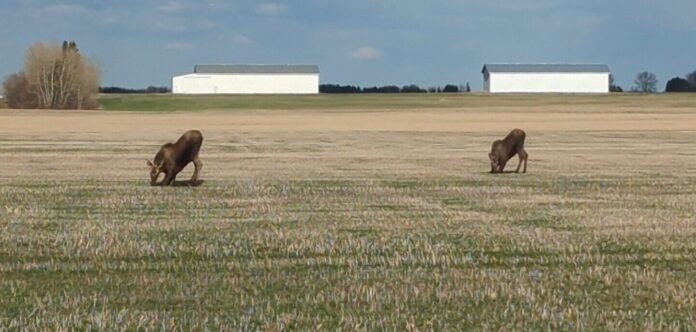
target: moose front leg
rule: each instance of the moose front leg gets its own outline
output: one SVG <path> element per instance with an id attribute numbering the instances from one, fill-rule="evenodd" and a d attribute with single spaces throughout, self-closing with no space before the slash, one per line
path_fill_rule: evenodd
<path id="1" fill-rule="evenodd" d="M 499 162 L 498 168 L 497 172 L 499 173 L 503 173 L 504 171 L 505 166 L 506 166 L 507 161 L 501 161 L 503 162 Z"/>
<path id="2" fill-rule="evenodd" d="M 169 185 L 172 180 L 173 176 L 170 175 L 170 173 L 167 173 L 165 176 L 165 177 L 161 183 L 159 184 L 163 186 Z"/>
<path id="3" fill-rule="evenodd" d="M 168 172 L 165 177 L 161 184 L 161 185 L 166 186 L 167 186 L 171 185 L 174 181 L 178 172 Z"/>
<path id="4" fill-rule="evenodd" d="M 518 155 L 519 160 L 518 163 L 517 167 L 515 172 L 518 173 L 522 165 L 524 158 L 523 152 L 519 152 Z"/>

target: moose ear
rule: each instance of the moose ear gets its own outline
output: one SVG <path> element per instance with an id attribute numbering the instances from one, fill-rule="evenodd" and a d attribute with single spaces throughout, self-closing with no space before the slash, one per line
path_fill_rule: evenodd
<path id="1" fill-rule="evenodd" d="M 153 163 L 149 160 L 147 160 L 147 165 L 152 168 L 153 167 L 155 167 Z"/>
<path id="2" fill-rule="evenodd" d="M 157 167 L 159 169 L 161 169 L 164 165 L 164 161 L 163 159 Z"/>

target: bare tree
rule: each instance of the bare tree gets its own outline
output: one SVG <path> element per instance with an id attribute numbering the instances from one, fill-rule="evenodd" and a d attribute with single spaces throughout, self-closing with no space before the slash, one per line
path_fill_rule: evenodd
<path id="1" fill-rule="evenodd" d="M 636 92 L 640 92 L 651 93 L 657 92 L 657 85 L 658 81 L 656 77 L 652 72 L 645 71 L 637 74 L 632 91 Z"/>
<path id="2" fill-rule="evenodd" d="M 99 85 L 100 77 L 98 68 L 87 59 L 81 56 L 75 42 L 65 42 L 61 45 L 37 43 L 30 47 L 27 51 L 24 63 L 24 72 L 16 75 L 22 75 L 27 84 L 26 98 L 30 98 L 32 102 L 23 102 L 18 104 L 26 105 L 30 104 L 35 108 L 69 109 L 95 108 L 97 104 L 95 98 Z M 10 94 L 6 85 L 5 94 Z"/>
<path id="3" fill-rule="evenodd" d="M 623 92 L 623 90 L 620 86 L 616 85 L 615 84 L 615 79 L 612 73 L 609 76 L 609 88 L 610 92 Z"/>
<path id="4" fill-rule="evenodd" d="M 36 104 L 30 94 L 29 85 L 25 74 L 21 72 L 19 73 L 10 75 L 3 84 L 3 88 L 5 95 L 5 103 L 8 108 L 35 108 Z"/>

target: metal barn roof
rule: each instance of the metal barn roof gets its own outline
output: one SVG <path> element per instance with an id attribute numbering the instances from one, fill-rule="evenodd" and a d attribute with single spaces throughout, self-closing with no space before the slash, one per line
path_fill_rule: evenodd
<path id="1" fill-rule="evenodd" d="M 500 73 L 610 73 L 610 70 L 608 66 L 604 64 L 485 64 L 482 70 L 482 73 L 486 72 L 493 73 L 497 72 Z"/>
<path id="2" fill-rule="evenodd" d="M 319 72 L 318 66 L 314 65 L 229 65 L 214 64 L 210 65 L 196 65 L 194 68 L 194 73 L 203 74 L 318 74 Z"/>

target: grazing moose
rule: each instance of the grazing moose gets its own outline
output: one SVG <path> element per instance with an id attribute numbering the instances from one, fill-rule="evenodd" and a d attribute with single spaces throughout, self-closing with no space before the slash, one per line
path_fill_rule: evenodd
<path id="1" fill-rule="evenodd" d="M 192 178 L 189 180 L 192 185 L 197 183 L 200 170 L 202 167 L 202 163 L 199 158 L 199 152 L 203 139 L 201 132 L 197 130 L 189 130 L 182 135 L 175 143 L 167 143 L 162 146 L 156 155 L 153 161 L 148 160 L 147 163 L 150 168 L 151 185 L 172 185 L 178 173 L 186 167 L 190 162 L 194 163 L 195 169 Z M 158 184 L 157 180 L 161 172 L 165 174 L 164 180 Z"/>
<path id="2" fill-rule="evenodd" d="M 507 162 L 510 159 L 516 154 L 519 156 L 519 162 L 515 172 L 519 174 L 520 166 L 524 160 L 524 166 L 523 173 L 526 173 L 528 155 L 524 148 L 524 144 L 526 135 L 524 131 L 520 129 L 514 129 L 502 140 L 498 140 L 494 141 L 489 156 L 491 167 L 491 173 L 502 173 Z"/>

